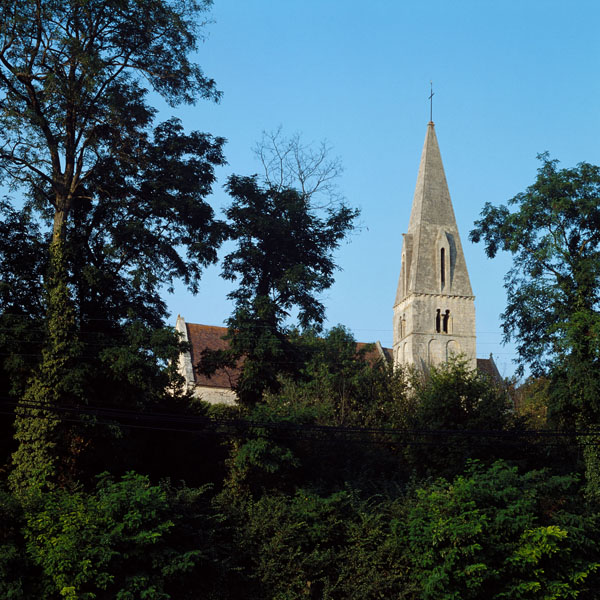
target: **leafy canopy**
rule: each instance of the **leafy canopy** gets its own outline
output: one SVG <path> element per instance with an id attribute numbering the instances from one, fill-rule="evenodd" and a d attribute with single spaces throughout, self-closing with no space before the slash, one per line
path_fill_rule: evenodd
<path id="1" fill-rule="evenodd" d="M 472 241 L 485 241 L 487 255 L 493 258 L 500 249 L 513 254 L 514 265 L 505 277 L 508 300 L 507 307 L 502 316 L 505 340 L 516 339 L 521 372 L 527 364 L 534 375 L 549 375 L 552 381 L 550 399 L 552 418 L 571 428 L 587 429 L 600 423 L 600 380 L 597 376 L 600 356 L 600 168 L 584 162 L 571 169 L 557 169 L 557 161 L 542 153 L 536 182 L 510 201 L 514 211 L 505 206 L 494 207 L 487 203 L 470 236 Z M 600 495 L 600 456 L 595 445 L 582 441 L 589 491 Z"/>
<path id="2" fill-rule="evenodd" d="M 218 100 L 219 92 L 188 55 L 197 48 L 202 23 L 199 17 L 211 3 L 131 0 L 30 1 L 0 5 L 0 172 L 7 183 L 26 192 L 29 203 L 45 221 L 53 221 L 54 236 L 66 242 L 64 260 L 71 263 L 70 281 L 85 318 L 87 312 L 110 312 L 111 318 L 122 318 L 134 305 L 137 316 L 156 320 L 166 313 L 156 290 L 180 277 L 196 292 L 202 266 L 216 260 L 215 248 L 223 238 L 222 228 L 213 222 L 213 211 L 204 201 L 214 180 L 213 165 L 223 164 L 222 139 L 195 132 L 188 135 L 174 118 L 152 130 L 156 110 L 147 105 L 145 82 L 172 104 L 203 97 Z M 10 206 L 3 207 L 4 218 L 10 218 Z M 41 255 L 37 264 L 47 265 L 47 258 Z"/>
<path id="3" fill-rule="evenodd" d="M 581 162 L 576 168 L 558 169 L 556 160 L 551 160 L 546 153 L 538 157 L 541 163 L 536 180 L 526 191 L 518 194 L 505 205 L 495 207 L 487 202 L 469 237 L 473 242 L 485 242 L 486 253 L 491 259 L 501 250 L 513 254 L 514 265 L 505 277 L 508 300 L 507 308 L 502 315 L 505 340 L 516 339 L 520 366 L 528 365 L 534 374 L 540 374 L 571 354 L 587 363 L 598 360 L 600 349 L 600 204 L 600 167 Z"/>
<path id="4" fill-rule="evenodd" d="M 214 167 L 225 162 L 221 150 L 224 140 L 199 132 L 186 132 L 175 118 L 156 125 L 156 110 L 147 103 L 150 88 L 173 106 L 203 98 L 217 101 L 220 95 L 214 83 L 191 58 L 202 38 L 203 16 L 211 2 L 202 0 L 28 0 L 0 3 L 0 179 L 25 198 L 18 209 L 6 202 L 1 208 L 5 223 L 17 223 L 21 234 L 0 240 L 0 256 L 7 259 L 1 274 L 0 313 L 16 332 L 18 315 L 36 310 L 35 320 L 39 335 L 29 352 L 38 364 L 27 383 L 25 365 L 17 371 L 19 382 L 10 377 L 5 389 L 24 390 L 25 401 L 39 405 L 104 404 L 111 401 L 126 406 L 143 398 L 155 403 L 169 384 L 166 362 L 176 356 L 179 344 L 174 334 L 152 334 L 161 327 L 167 310 L 159 292 L 180 278 L 195 292 L 204 266 L 216 261 L 216 250 L 226 233 L 205 199 L 214 183 Z M 23 411 L 16 420 L 20 447 L 15 464 L 32 463 L 21 475 L 26 482 L 33 468 L 41 472 L 55 467 L 45 459 L 62 454 L 54 444 L 63 439 L 69 448 L 73 437 L 60 426 L 51 434 L 42 419 Z M 136 348 L 134 342 L 141 337 L 148 343 Z M 24 267 L 32 276 L 21 277 Z"/>
<path id="5" fill-rule="evenodd" d="M 72 195 L 84 184 L 87 173 L 93 171 L 99 151 L 118 141 L 110 133 L 127 126 L 134 128 L 147 120 L 151 111 L 139 102 L 145 91 L 139 84 L 142 78 L 171 103 L 192 102 L 199 96 L 215 99 L 219 96 L 214 81 L 205 77 L 200 68 L 189 60 L 189 54 L 196 50 L 200 25 L 198 17 L 210 3 L 205 1 L 176 2 L 139 0 L 26 0 L 22 2 L 3 2 L 0 6 L 0 108 L 1 137 L 0 166 L 12 180 L 28 183 L 38 190 L 41 180 L 51 185 L 55 194 Z M 126 141 L 121 150 L 127 151 Z M 126 113 L 130 121 L 123 121 Z"/>
<path id="6" fill-rule="evenodd" d="M 408 548 L 407 554 L 411 562 L 411 579 L 419 583 L 420 591 L 419 597 L 425 599 L 535 599 L 593 597 L 587 595 L 598 579 L 594 575 L 599 567 L 594 549 L 594 522 L 583 510 L 577 499 L 577 480 L 572 476 L 551 476 L 547 471 L 531 471 L 522 475 L 516 469 L 499 460 L 487 468 L 476 462 L 471 463 L 464 475 L 457 476 L 452 482 L 441 479 L 417 489 L 406 513 Z"/>
<path id="7" fill-rule="evenodd" d="M 200 368 L 208 373 L 219 363 L 234 364 L 243 357 L 242 374 L 236 385 L 238 396 L 243 403 L 254 404 L 261 398 L 264 391 L 279 389 L 279 374 L 296 373 L 300 367 L 299 355 L 288 337 L 287 319 L 295 315 L 301 328 L 315 327 L 319 329 L 324 321 L 325 307 L 317 296 L 333 284 L 333 275 L 336 268 L 333 252 L 351 229 L 358 211 L 339 204 L 319 212 L 311 206 L 310 199 L 294 189 L 263 188 L 259 185 L 256 177 L 231 176 L 226 186 L 234 202 L 226 211 L 230 235 L 237 247 L 224 258 L 222 275 L 225 279 L 238 282 L 238 287 L 228 295 L 235 303 L 234 313 L 228 320 L 230 348 L 216 357 L 214 353 L 206 352 Z"/>

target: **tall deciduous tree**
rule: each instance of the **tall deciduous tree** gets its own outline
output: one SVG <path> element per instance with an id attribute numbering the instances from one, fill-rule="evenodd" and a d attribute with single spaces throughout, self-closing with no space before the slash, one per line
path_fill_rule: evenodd
<path id="1" fill-rule="evenodd" d="M 554 365 L 574 353 L 586 362 L 597 359 L 600 351 L 600 315 L 598 311 L 600 296 L 600 168 L 586 163 L 571 169 L 557 169 L 557 161 L 543 153 L 536 181 L 523 192 L 511 199 L 508 204 L 495 207 L 487 203 L 469 238 L 475 242 L 484 241 L 487 255 L 492 258 L 501 250 L 510 252 L 514 258 L 514 265 L 505 278 L 509 301 L 502 317 L 505 340 L 516 339 L 520 365 L 528 365 L 535 374 L 541 374 Z"/>
<path id="2" fill-rule="evenodd" d="M 297 352 L 287 335 L 286 320 L 294 315 L 302 328 L 322 326 L 325 314 L 324 306 L 317 295 L 331 286 L 336 265 L 332 254 L 352 228 L 358 211 L 342 204 L 327 208 L 322 218 L 311 206 L 309 199 L 295 189 L 262 188 L 255 177 L 232 176 L 226 185 L 234 203 L 225 211 L 229 221 L 231 238 L 236 242 L 236 248 L 224 258 L 222 277 L 237 282 L 239 286 L 228 295 L 235 303 L 234 313 L 228 320 L 230 348 L 220 355 L 205 353 L 201 369 L 209 373 L 219 362 L 234 363 L 243 357 L 242 374 L 235 388 L 242 403 L 253 404 L 260 400 L 264 391 L 278 389 L 278 376 L 282 373 L 292 373 L 299 369 Z"/>
<path id="3" fill-rule="evenodd" d="M 82 364 L 89 356 L 109 369 L 114 362 L 102 350 L 123 335 L 126 321 L 139 320 L 150 328 L 159 326 L 166 311 L 158 290 L 180 277 L 195 291 L 203 266 L 216 260 L 216 249 L 225 232 L 204 200 L 214 179 L 213 166 L 222 163 L 221 139 L 198 133 L 186 134 L 175 119 L 153 128 L 155 112 L 147 103 L 147 85 L 173 105 L 192 102 L 201 97 L 217 101 L 219 94 L 214 84 L 190 58 L 202 35 L 202 16 L 210 4 L 210 0 L 26 0 L 0 3 L 0 171 L 5 182 L 25 192 L 28 210 L 34 210 L 49 226 L 45 254 L 38 259 L 46 273 L 44 301 L 47 326 L 45 349 L 16 421 L 21 449 L 15 457 L 17 481 L 25 482 L 32 474 L 28 467 L 19 475 L 19 465 L 39 463 L 37 471 L 49 474 L 59 441 L 51 405 L 77 403 L 88 399 L 89 373 L 97 373 L 97 364 L 86 369 Z M 40 418 L 31 419 L 31 405 L 36 405 Z"/>
<path id="4" fill-rule="evenodd" d="M 0 6 L 0 43 L 1 139 L 0 166 L 13 180 L 25 183 L 41 194 L 52 214 L 54 241 L 64 243 L 69 216 L 93 191 L 85 189 L 87 181 L 96 173 L 99 162 L 111 156 L 115 161 L 135 160 L 136 137 L 150 122 L 153 112 L 144 102 L 145 90 L 139 85 L 142 77 L 171 103 L 191 102 L 199 95 L 215 99 L 219 96 L 214 84 L 187 56 L 196 48 L 198 32 L 196 19 L 209 3 L 135 0 L 88 0 L 82 1 L 27 0 L 23 2 L 3 2 Z"/>
<path id="5" fill-rule="evenodd" d="M 505 340 L 516 340 L 520 366 L 528 365 L 537 376 L 567 363 L 580 364 L 592 372 L 600 356 L 600 169 L 585 162 L 572 169 L 557 169 L 557 162 L 545 154 L 540 156 L 542 163 L 535 183 L 509 201 L 509 206 L 495 207 L 487 203 L 470 236 L 472 242 L 484 241 L 487 255 L 492 258 L 501 250 L 511 252 L 515 264 L 506 277 L 508 303 L 502 317 Z M 578 410 L 587 412 L 591 416 L 600 417 L 600 407 L 597 396 L 591 403 L 577 406 Z"/>
<path id="6" fill-rule="evenodd" d="M 487 203 L 470 236 L 475 243 L 484 240 L 488 257 L 494 257 L 500 249 L 513 254 L 514 265 L 506 277 L 508 304 L 502 316 L 505 340 L 516 339 L 520 366 L 529 365 L 534 375 L 551 374 L 551 398 L 553 411 L 566 424 L 584 429 L 600 424 L 600 378 L 597 371 L 600 366 L 600 167 L 582 162 L 574 168 L 558 170 L 557 161 L 542 153 L 536 181 L 523 192 L 514 197 L 507 206 L 495 207 Z M 600 495 L 600 458 L 595 445 L 586 440 L 585 448 L 588 482 L 595 481 L 595 487 Z"/>

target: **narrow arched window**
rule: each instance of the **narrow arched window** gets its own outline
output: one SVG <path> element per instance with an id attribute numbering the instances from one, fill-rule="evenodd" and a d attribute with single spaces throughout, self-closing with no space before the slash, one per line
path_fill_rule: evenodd
<path id="1" fill-rule="evenodd" d="M 449 310 L 446 310 L 443 316 L 443 331 L 444 333 L 448 333 L 449 324 L 450 312 Z"/>
<path id="2" fill-rule="evenodd" d="M 445 248 L 441 248 L 440 253 L 440 275 L 441 287 L 444 288 L 445 284 Z"/>
<path id="3" fill-rule="evenodd" d="M 441 330 L 441 310 L 437 309 L 436 313 L 435 326 L 435 330 L 438 334 Z"/>

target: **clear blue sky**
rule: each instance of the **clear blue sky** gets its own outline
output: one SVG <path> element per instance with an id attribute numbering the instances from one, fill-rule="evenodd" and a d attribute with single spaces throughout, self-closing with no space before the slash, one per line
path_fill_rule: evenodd
<path id="1" fill-rule="evenodd" d="M 227 166 L 219 171 L 212 203 L 217 211 L 229 201 L 221 186 L 230 173 L 249 175 L 261 170 L 251 150 L 263 130 L 272 130 L 281 125 L 286 133 L 300 132 L 305 141 L 328 139 L 345 167 L 339 185 L 349 204 L 362 208 L 361 228 L 336 254 L 341 269 L 332 288 L 324 295 L 329 327 L 341 322 L 353 331 L 359 342 L 380 340 L 385 347 L 392 345 L 392 308 L 400 266 L 401 235 L 407 228 L 419 160 L 429 117 L 429 81 L 434 84 L 434 120 L 476 301 L 479 357 L 493 353 L 502 375 L 512 375 L 514 348 L 501 345 L 500 319 L 506 301 L 502 282 L 511 258 L 486 259 L 482 245 L 471 244 L 467 237 L 485 202 L 504 203 L 534 181 L 537 167 L 536 154 L 547 150 L 566 167 L 582 161 L 600 164 L 599 64 L 600 46 L 598 31 L 600 4 L 591 0 L 573 2 L 545 0 L 484 1 L 308 0 L 215 0 L 207 36 L 197 60 L 225 94 L 219 106 L 205 103 L 175 110 L 163 107 L 161 116 L 178 115 L 187 127 L 227 137 Z M 207 270 L 199 296 L 193 296 L 180 287 L 167 300 L 174 319 L 179 312 L 188 322 L 221 325 L 232 311 L 226 295 L 231 286 L 219 278 L 219 267 Z"/>

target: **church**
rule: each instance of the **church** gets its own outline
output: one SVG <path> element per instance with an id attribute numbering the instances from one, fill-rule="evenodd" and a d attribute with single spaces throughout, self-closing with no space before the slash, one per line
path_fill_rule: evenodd
<path id="1" fill-rule="evenodd" d="M 376 358 L 425 370 L 431 365 L 439 365 L 460 354 L 470 368 L 482 370 L 495 379 L 501 379 L 493 359 L 477 359 L 474 297 L 444 170 L 434 124 L 431 120 L 427 128 L 407 232 L 403 236 L 400 273 L 393 310 L 393 349 L 383 348 L 379 342 L 374 343 Z M 211 403 L 235 404 L 235 394 L 232 390 L 238 374 L 234 371 L 220 370 L 210 378 L 198 374 L 194 368 L 203 349 L 224 349 L 226 328 L 188 323 L 178 315 L 176 329 L 192 349 L 180 357 L 179 371 L 194 394 Z"/>
<path id="2" fill-rule="evenodd" d="M 446 362 L 453 355 L 463 355 L 472 369 L 476 368 L 475 298 L 473 294 L 435 131 L 434 123 L 429 121 L 420 163 L 407 233 L 403 234 L 400 274 L 394 306 L 393 327 L 393 351 L 396 364 L 408 364 L 421 368 Z"/>

